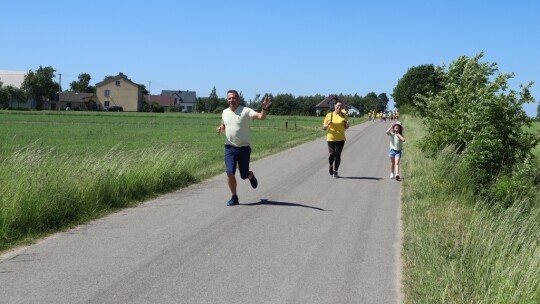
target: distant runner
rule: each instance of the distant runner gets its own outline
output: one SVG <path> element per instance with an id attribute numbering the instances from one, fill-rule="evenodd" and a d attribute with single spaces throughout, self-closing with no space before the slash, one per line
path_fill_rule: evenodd
<path id="1" fill-rule="evenodd" d="M 389 155 L 391 163 L 390 170 L 391 171 L 390 178 L 392 179 L 394 178 L 399 181 L 400 179 L 399 164 L 402 153 L 402 149 L 403 143 L 405 139 L 403 135 L 403 128 L 402 123 L 398 121 L 386 130 L 386 134 L 390 136 L 390 148 Z"/>
<path id="2" fill-rule="evenodd" d="M 341 161 L 341 153 L 344 147 L 345 139 L 345 130 L 349 128 L 349 123 L 346 115 L 341 112 L 344 107 L 343 102 L 338 100 L 335 105 L 335 109 L 326 115 L 323 123 L 323 127 L 327 132 L 327 139 L 329 154 L 329 174 L 337 179 L 338 175 L 338 171 Z"/>

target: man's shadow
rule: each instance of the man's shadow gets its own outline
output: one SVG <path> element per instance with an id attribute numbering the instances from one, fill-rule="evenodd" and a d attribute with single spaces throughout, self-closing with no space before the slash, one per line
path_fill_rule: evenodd
<path id="1" fill-rule="evenodd" d="M 241 205 L 247 206 L 268 205 L 278 206 L 295 207 L 301 207 L 319 210 L 322 211 L 330 211 L 332 210 L 328 210 L 317 207 L 306 205 L 295 203 L 283 202 L 279 202 L 266 199 L 262 199 L 258 202 L 254 203 L 242 204 L 238 204 Z"/>

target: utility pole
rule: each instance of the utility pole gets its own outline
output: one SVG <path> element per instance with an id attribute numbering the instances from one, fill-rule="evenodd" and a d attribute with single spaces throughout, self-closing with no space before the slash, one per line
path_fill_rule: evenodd
<path id="1" fill-rule="evenodd" d="M 59 74 L 59 95 L 62 92 L 61 79 L 62 74 L 60 72 Z M 57 106 L 59 112 L 60 109 L 60 95 L 57 96 L 59 96 L 57 102 Z"/>
<path id="2" fill-rule="evenodd" d="M 148 93 L 147 108 L 150 107 L 151 103 L 151 81 L 148 81 Z"/>

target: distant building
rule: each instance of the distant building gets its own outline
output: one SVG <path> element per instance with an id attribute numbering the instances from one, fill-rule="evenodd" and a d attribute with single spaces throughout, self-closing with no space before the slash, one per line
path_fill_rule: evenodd
<path id="1" fill-rule="evenodd" d="M 18 71 L 0 70 L 0 80 L 3 84 L 1 85 L 4 87 L 8 86 L 12 86 L 17 88 L 21 88 L 22 82 L 23 84 L 25 78 L 28 73 L 27 71 Z"/>
<path id="2" fill-rule="evenodd" d="M 351 105 L 349 105 L 348 108 L 348 116 L 352 116 L 357 117 L 355 116 L 360 116 L 360 111 L 355 107 Z"/>
<path id="3" fill-rule="evenodd" d="M 0 70 L 0 82 L 2 82 L 2 87 L 12 86 L 16 88 L 20 89 L 28 72 L 25 71 Z M 13 100 L 9 100 L 9 107 L 15 109 L 25 108 L 26 109 L 36 109 L 36 102 L 30 97 L 27 101 Z"/>
<path id="4" fill-rule="evenodd" d="M 105 80 L 96 84 L 96 95 L 99 109 L 105 109 L 112 106 L 118 106 L 122 107 L 124 111 L 138 112 L 142 111 L 143 93 L 143 86 L 132 81 L 128 77 L 122 73 L 119 73 L 118 75 Z"/>
<path id="5" fill-rule="evenodd" d="M 99 101 L 96 95 L 92 93 L 84 93 L 64 92 L 60 92 L 57 101 L 53 101 L 57 104 L 53 105 L 51 101 L 51 110 L 59 109 L 62 110 L 74 110 L 95 111 L 99 110 L 98 103 Z"/>
<path id="6" fill-rule="evenodd" d="M 347 103 L 347 99 L 343 98 L 340 98 L 334 95 L 329 95 L 329 96 L 315 106 L 317 116 L 323 115 L 323 114 L 328 112 L 334 109 L 334 104 L 338 101 L 342 102 L 346 108 L 348 107 Z"/>
<path id="7" fill-rule="evenodd" d="M 195 111 L 196 97 L 196 92 L 187 90 L 162 90 L 162 93 L 159 95 L 146 95 L 145 97 L 147 103 L 151 104 L 154 102 L 156 102 L 167 110 L 171 107 L 176 106 L 182 106 L 182 111 L 190 113 Z"/>

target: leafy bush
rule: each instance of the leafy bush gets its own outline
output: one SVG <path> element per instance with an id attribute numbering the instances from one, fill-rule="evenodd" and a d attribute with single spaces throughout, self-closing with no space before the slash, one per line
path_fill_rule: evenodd
<path id="1" fill-rule="evenodd" d="M 457 152 L 464 154 L 464 164 L 473 178 L 479 184 L 478 191 L 482 190 L 484 185 L 490 185 L 501 175 L 511 176 L 514 169 L 521 165 L 523 161 L 534 157 L 531 152 L 540 140 L 540 136 L 525 131 L 525 126 L 530 126 L 532 120 L 527 116 L 521 105 L 535 101 L 529 91 L 532 83 L 520 87 L 521 91 L 508 90 L 508 81 L 515 75 L 500 73 L 494 76 L 498 69 L 496 63 L 482 63 L 483 52 L 472 58 L 462 56 L 452 63 L 443 75 L 444 89 L 436 95 L 426 96 L 417 96 L 427 113 L 425 121 L 428 132 L 421 144 L 421 149 L 433 157 L 449 145 L 457 147 Z M 439 68 L 445 70 L 444 66 Z"/>
<path id="2" fill-rule="evenodd" d="M 540 172 L 537 165 L 529 158 L 517 165 L 511 175 L 501 175 L 489 189 L 489 194 L 492 201 L 496 204 L 503 207 L 508 207 L 517 203 L 528 209 L 533 207 L 540 208 L 533 203 L 537 202 L 540 197 L 537 186 L 540 180 Z"/>

